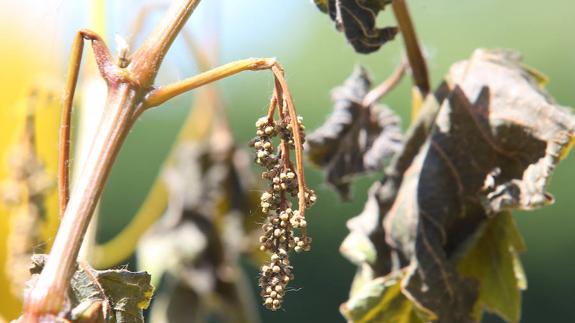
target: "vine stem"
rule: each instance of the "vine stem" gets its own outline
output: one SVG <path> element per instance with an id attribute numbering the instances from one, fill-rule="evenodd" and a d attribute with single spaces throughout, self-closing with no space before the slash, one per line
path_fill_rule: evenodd
<path id="1" fill-rule="evenodd" d="M 146 97 L 143 107 L 146 108 L 157 106 L 181 94 L 201 86 L 230 76 L 245 71 L 252 71 L 269 69 L 276 64 L 276 60 L 272 58 L 250 58 L 229 63 L 200 74 L 175 83 L 152 90 Z"/>
<path id="2" fill-rule="evenodd" d="M 178 0 L 173 5 L 161 24 L 138 50 L 134 53 L 131 63 L 126 67 L 115 65 L 104 41 L 95 33 L 85 30 L 78 32 L 74 42 L 63 105 L 64 127 L 60 133 L 61 150 L 59 160 L 59 171 L 60 208 L 65 210 L 48 260 L 34 287 L 30 289 L 25 298 L 22 322 L 53 321 L 64 307 L 71 277 L 83 238 L 116 156 L 128 132 L 138 115 L 144 110 L 140 108 L 145 95 L 150 89 L 164 57 L 173 41 L 200 0 Z M 68 197 L 69 128 L 72 102 L 77 80 L 83 49 L 83 40 L 91 40 L 98 68 L 108 87 L 108 97 L 99 126 L 88 155 L 87 160 L 67 204 Z"/>
<path id="3" fill-rule="evenodd" d="M 119 60 L 115 62 L 103 40 L 95 33 L 85 30 L 79 32 L 73 45 L 63 110 L 65 127 L 61 132 L 62 154 L 60 158 L 59 175 L 65 179 L 68 177 L 69 147 L 69 130 L 72 102 L 82 55 L 84 39 L 91 41 L 98 68 L 108 87 L 108 96 L 99 125 L 88 154 L 87 160 L 68 200 L 68 180 L 61 180 L 59 184 L 62 195 L 61 206 L 65 211 L 48 260 L 34 287 L 30 289 L 25 298 L 22 322 L 56 321 L 65 307 L 66 297 L 80 247 L 95 208 L 100 197 L 117 154 L 126 136 L 139 115 L 147 109 L 160 104 L 182 93 L 243 71 L 271 69 L 280 88 L 274 91 L 275 98 L 285 100 L 293 131 L 299 189 L 298 194 L 299 206 L 302 217 L 305 210 L 305 194 L 307 187 L 304 180 L 302 140 L 295 108 L 280 65 L 273 58 L 255 58 L 237 61 L 221 66 L 182 81 L 155 89 L 153 83 L 167 51 L 200 0 L 176 0 L 159 26 L 130 59 L 126 52 L 122 51 Z"/>
<path id="4" fill-rule="evenodd" d="M 84 44 L 84 37 L 86 36 L 81 33 L 77 33 L 74 39 L 72 47 L 72 54 L 68 70 L 67 82 L 63 98 L 63 104 L 59 132 L 58 170 L 58 185 L 59 213 L 62 218 L 69 199 L 69 186 L 70 134 L 70 129 L 72 113 L 72 108 L 73 100 L 78 78 Z"/>
<path id="5" fill-rule="evenodd" d="M 364 98 L 362 105 L 364 107 L 368 107 L 372 105 L 378 101 L 396 87 L 402 79 L 408 66 L 408 65 L 404 59 L 399 67 L 394 71 L 392 75 L 375 88 L 368 92 Z"/>
<path id="6" fill-rule="evenodd" d="M 277 81 L 281 87 L 281 97 L 286 100 L 287 108 L 290 119 L 295 145 L 295 152 L 298 187 L 298 208 L 302 217 L 305 215 L 305 191 L 307 187 L 304 179 L 303 158 L 303 145 L 296 112 L 292 97 L 284 77 L 284 72 L 281 66 L 277 63 L 270 67 Z"/>
<path id="7" fill-rule="evenodd" d="M 410 67 L 411 67 L 414 84 L 417 88 L 423 98 L 430 92 L 430 82 L 426 62 L 420 48 L 414 25 L 413 24 L 407 7 L 406 0 L 393 0 L 392 4 L 392 8 L 398 24 L 405 46 Z"/>

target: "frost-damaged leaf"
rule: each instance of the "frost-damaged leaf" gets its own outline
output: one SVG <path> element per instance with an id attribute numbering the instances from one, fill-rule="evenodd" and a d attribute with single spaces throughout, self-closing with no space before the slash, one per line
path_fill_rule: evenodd
<path id="1" fill-rule="evenodd" d="M 394 39 L 398 31 L 397 27 L 391 27 L 377 28 L 376 23 L 377 15 L 389 4 L 393 1 L 390 0 L 314 0 L 314 2 L 321 11 L 328 14 L 335 23 L 337 30 L 344 32 L 347 39 L 354 48 L 356 52 L 367 54 L 378 50 L 386 42 Z"/>
<path id="2" fill-rule="evenodd" d="M 169 207 L 162 220 L 151 229 L 139 243 L 138 256 L 143 268 L 149 268 L 156 279 L 162 279 L 162 287 L 151 310 L 151 322 L 207 322 L 210 318 L 217 317 L 223 322 L 258 322 L 253 296 L 247 287 L 242 269 L 238 265 L 240 254 L 251 251 L 251 241 L 256 242 L 257 238 L 251 235 L 251 226 L 259 217 L 250 210 L 257 210 L 260 202 L 250 171 L 250 159 L 246 152 L 235 148 L 226 130 L 226 134 L 212 132 L 209 139 L 183 142 L 176 147 L 173 162 L 163 173 L 169 192 Z"/>
<path id="3" fill-rule="evenodd" d="M 309 159 L 315 164 L 325 169 L 328 182 L 334 186 L 343 198 L 349 198 L 349 188 L 352 177 L 359 174 L 381 170 L 384 162 L 401 148 L 401 133 L 399 117 L 386 107 L 381 105 L 363 106 L 363 99 L 369 91 L 371 83 L 364 67 L 358 66 L 342 86 L 335 89 L 332 93 L 332 98 L 334 102 L 334 109 L 328 120 L 319 128 L 307 136 L 307 151 Z"/>
<path id="4" fill-rule="evenodd" d="M 509 322 L 519 322 L 520 316 L 521 290 L 526 289 L 526 282 L 524 272 L 518 254 L 525 250 L 525 245 L 510 212 L 503 212 L 488 222 L 484 232 L 475 244 L 459 262 L 458 269 L 461 274 L 467 277 L 471 277 L 479 281 L 479 301 L 474 312 L 474 319 L 479 321 L 484 306 L 490 311 L 498 314 Z"/>
<path id="5" fill-rule="evenodd" d="M 531 209 L 551 203 L 552 198 L 544 189 L 558 161 L 565 156 L 575 137 L 575 117 L 569 109 L 556 105 L 551 97 L 541 89 L 540 80 L 522 65 L 517 54 L 506 51 L 477 50 L 471 59 L 452 66 L 442 89 L 438 90 L 434 98 L 429 98 L 407 136 L 403 150 L 395 157 L 381 182 L 374 185 L 365 211 L 356 219 L 350 220 L 349 226 L 353 234 L 366 234 L 378 255 L 374 261 L 366 256 L 361 268 L 370 267 L 373 279 L 403 272 L 402 297 L 407 297 L 420 310 L 427 310 L 435 314 L 438 322 L 467 322 L 480 320 L 482 308 L 499 313 L 505 320 L 518 321 L 520 304 L 519 290 L 526 286 L 517 253 L 525 248 L 508 212 L 513 209 Z M 442 104 L 437 111 L 437 101 Z M 386 308 L 376 310 L 385 313 Z"/>
<path id="6" fill-rule="evenodd" d="M 150 283 L 151 277 L 147 272 L 131 272 L 125 269 L 96 270 L 83 263 L 79 263 L 72 277 L 70 286 L 69 297 L 71 312 L 66 315 L 73 322 L 86 322 L 89 318 L 98 323 L 97 317 L 103 318 L 103 322 L 129 322 L 144 322 L 142 311 L 147 308 L 151 300 L 154 288 Z M 33 275 L 37 275 L 41 273 L 47 259 L 47 255 L 34 255 L 32 259 L 32 266 L 30 270 Z"/>

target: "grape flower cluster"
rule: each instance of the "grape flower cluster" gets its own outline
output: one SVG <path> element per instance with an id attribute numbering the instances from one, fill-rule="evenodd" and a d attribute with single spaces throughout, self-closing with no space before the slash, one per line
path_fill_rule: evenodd
<path id="1" fill-rule="evenodd" d="M 269 181 L 269 187 L 261 196 L 261 208 L 266 217 L 266 222 L 262 225 L 263 234 L 260 238 L 260 249 L 271 253 L 270 262 L 262 266 L 259 284 L 262 289 L 261 294 L 264 304 L 267 308 L 275 311 L 281 308 L 287 284 L 294 279 L 293 269 L 290 264 L 288 252 L 292 250 L 298 252 L 310 250 L 311 239 L 306 234 L 307 223 L 303 214 L 303 210 L 294 210 L 292 204 L 292 199 L 304 196 L 306 208 L 311 206 L 316 200 L 314 191 L 304 186 L 301 194 L 298 179 L 298 174 L 290 159 L 290 151 L 295 149 L 294 131 L 288 115 L 277 122 L 268 117 L 262 117 L 256 123 L 256 137 L 251 141 L 251 145 L 256 151 L 255 162 L 266 169 L 262 174 L 262 178 Z M 298 117 L 297 124 L 300 138 L 304 138 L 304 128 L 302 118 Z M 274 145 L 273 139 L 279 136 L 279 145 Z"/>

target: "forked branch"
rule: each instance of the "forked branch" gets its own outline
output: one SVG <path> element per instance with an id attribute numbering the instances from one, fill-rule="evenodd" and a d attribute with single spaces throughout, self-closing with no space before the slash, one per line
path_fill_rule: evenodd
<path id="1" fill-rule="evenodd" d="M 148 108 L 159 105 L 180 94 L 198 87 L 247 70 L 271 69 L 279 86 L 275 91 L 279 104 L 285 102 L 292 129 L 297 169 L 298 195 L 301 218 L 307 204 L 305 199 L 313 194 L 306 187 L 302 162 L 302 141 L 297 115 L 282 69 L 274 59 L 247 59 L 224 65 L 191 78 L 164 87 L 154 88 L 153 83 L 165 54 L 200 0 L 177 0 L 162 23 L 134 54 L 132 58 L 124 51 L 120 53 L 121 59 L 114 60 L 103 40 L 95 33 L 85 30 L 79 32 L 74 42 L 64 99 L 60 140 L 59 173 L 60 208 L 63 213 L 62 221 L 46 264 L 34 287 L 26 295 L 22 322 L 54 321 L 63 312 L 70 280 L 82 240 L 118 152 L 131 127 L 139 115 Z M 91 40 L 98 67 L 108 86 L 108 96 L 102 119 L 82 171 L 72 193 L 68 194 L 70 125 L 73 98 L 78 76 L 84 40 Z"/>

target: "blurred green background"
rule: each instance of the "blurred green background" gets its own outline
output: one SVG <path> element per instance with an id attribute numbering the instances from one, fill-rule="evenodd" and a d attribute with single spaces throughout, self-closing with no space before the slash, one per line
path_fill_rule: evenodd
<path id="1" fill-rule="evenodd" d="M 221 63 L 248 57 L 277 57 L 285 68 L 298 111 L 304 116 L 308 130 L 322 123 L 331 109 L 329 90 L 343 81 L 357 63 L 366 64 L 376 83 L 386 78 L 398 64 L 403 50 L 400 38 L 368 56 L 356 54 L 326 15 L 321 14 L 309 0 L 226 0 L 216 5 L 213 0 L 203 0 L 192 19 L 190 30 L 201 39 L 212 37 L 213 33 L 203 31 L 218 25 L 221 44 Z M 573 106 L 575 102 L 575 5 L 572 0 L 553 0 L 545 2 L 532 0 L 495 0 L 473 1 L 439 0 L 408 0 L 420 38 L 429 58 L 429 67 L 433 84 L 438 84 L 452 63 L 469 57 L 475 48 L 515 48 L 523 54 L 526 63 L 548 75 L 551 80 L 548 89 L 562 105 Z M 346 299 L 355 268 L 338 253 L 339 244 L 347 233 L 345 221 L 360 212 L 365 201 L 367 187 L 377 176 L 360 180 L 353 188 L 353 203 L 342 203 L 322 181 L 322 173 L 309 168 L 310 184 L 318 192 L 319 202 L 309 212 L 310 235 L 314 238 L 313 251 L 293 257 L 296 277 L 282 311 L 272 313 L 260 308 L 263 322 L 344 322 L 337 308 Z M 522 257 L 530 286 L 523 296 L 523 322 L 574 322 L 575 273 L 575 220 L 572 215 L 575 204 L 571 183 L 575 180 L 575 157 L 570 156 L 557 169 L 549 190 L 557 198 L 555 205 L 533 212 L 515 212 L 516 217 L 529 249 Z M 145 114 L 130 134 L 114 168 L 103 198 L 100 240 L 107 240 L 121 230 L 140 205 L 190 106 L 191 96 L 185 95 L 171 104 Z M 273 87 L 270 72 L 247 72 L 219 83 L 238 142 L 245 146 L 254 133 L 253 122 L 264 113 Z M 194 65 L 182 44 L 178 42 L 167 58 L 159 82 L 163 83 L 195 74 Z M 108 6 L 109 20 L 108 39 L 127 30 L 125 22 L 131 19 L 141 4 L 137 1 L 119 1 Z M 405 129 L 409 121 L 410 97 L 410 81 L 406 78 L 399 88 L 385 98 L 385 102 L 403 117 Z M 74 30 L 86 25 L 83 15 L 60 14 L 71 17 L 66 27 L 65 49 L 69 48 Z M 257 293 L 257 269 L 246 263 L 253 287 Z M 85 6 L 59 1 L 72 12 L 86 12 Z M 395 24 L 389 11 L 378 18 L 381 24 Z M 162 15 L 152 15 L 150 26 Z M 488 317 L 484 322 L 499 322 L 494 317 Z"/>

